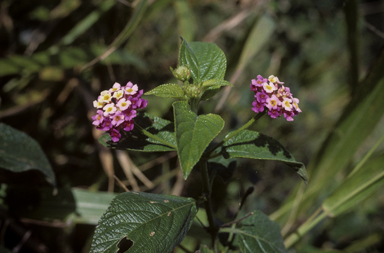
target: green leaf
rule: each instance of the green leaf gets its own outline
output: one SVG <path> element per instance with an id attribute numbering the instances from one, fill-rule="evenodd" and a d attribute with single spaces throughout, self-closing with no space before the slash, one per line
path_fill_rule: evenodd
<path id="1" fill-rule="evenodd" d="M 260 133 L 254 131 L 248 130 L 244 130 L 225 142 L 223 146 L 224 156 L 226 155 L 232 158 L 245 158 L 267 160 L 273 160 L 282 162 L 286 164 L 295 170 L 306 183 L 307 181 L 307 177 L 305 167 L 302 163 L 296 161 L 290 153 L 276 140 L 270 137 Z"/>
<path id="2" fill-rule="evenodd" d="M 339 215 L 344 212 L 353 207 L 357 207 L 358 204 L 369 196 L 384 184 L 384 173 L 383 169 L 384 159 L 384 155 L 381 156 L 370 161 L 340 185 L 331 196 L 328 197 L 323 203 L 323 208 L 329 216 L 334 217 Z"/>
<path id="3" fill-rule="evenodd" d="M 214 88 L 216 89 L 221 87 L 222 86 L 229 86 L 233 87 L 233 85 L 229 82 L 225 80 L 217 79 L 211 79 L 206 81 L 205 80 L 202 84 L 202 87 L 208 88 Z"/>
<path id="4" fill-rule="evenodd" d="M 224 77 L 226 71 L 227 63 L 225 55 L 219 47 L 213 43 L 201 42 L 192 42 L 188 44 L 184 38 L 180 48 L 179 57 L 179 64 L 183 66 L 188 66 L 191 71 L 191 76 L 196 84 L 212 79 L 217 79 L 222 80 Z"/>
<path id="5" fill-rule="evenodd" d="M 154 252 L 165 253 L 171 252 L 173 248 L 180 244 L 189 228 L 191 220 L 194 218 L 197 212 L 196 204 L 194 199 L 163 195 L 146 193 L 127 192 L 119 195 L 114 199 L 104 215 L 101 218 L 95 232 L 90 251 L 92 253 L 100 252 L 107 253 L 125 252 L 129 249 L 130 253 Z"/>
<path id="6" fill-rule="evenodd" d="M 284 245 L 282 237 L 280 233 L 280 229 L 279 225 L 275 222 L 270 220 L 268 216 L 256 209 L 251 216 L 241 221 L 239 225 L 235 228 L 223 228 L 218 232 L 232 232 L 236 234 L 241 253 L 252 253 L 256 252 L 267 253 L 282 253 L 287 252 Z"/>
<path id="7" fill-rule="evenodd" d="M 22 172 L 34 169 L 39 171 L 45 175 L 47 181 L 55 187 L 56 187 L 56 180 L 52 169 L 46 157 L 39 144 L 33 139 L 24 133 L 0 122 L 0 167 L 15 172 Z"/>
<path id="8" fill-rule="evenodd" d="M 224 120 L 219 115 L 211 114 L 198 116 L 190 110 L 188 103 L 189 102 L 183 101 L 173 103 L 175 123 L 176 140 L 178 153 L 182 171 L 183 169 L 184 179 L 186 179 L 196 163 L 198 162 L 204 151 L 210 143 L 224 127 Z"/>
<path id="9" fill-rule="evenodd" d="M 205 81 L 202 83 L 203 91 L 204 91 L 202 97 L 201 95 L 201 100 L 207 100 L 214 96 L 220 89 L 218 89 L 222 86 L 229 86 L 233 87 L 233 85 L 227 81 L 218 79 L 213 79 Z"/>
<path id="10" fill-rule="evenodd" d="M 145 93 L 145 95 L 155 95 L 161 97 L 166 97 L 180 99 L 185 99 L 184 93 L 182 88 L 177 84 L 170 83 L 172 84 L 164 84 L 157 87 L 148 92 Z"/>
<path id="11" fill-rule="evenodd" d="M 119 142 L 112 142 L 109 134 L 107 133 L 100 137 L 99 141 L 104 147 L 119 149 L 135 151 L 150 152 L 173 151 L 176 149 L 176 139 L 174 131 L 174 127 L 172 122 L 153 116 L 146 114 L 140 115 L 135 119 L 135 126 L 133 130 L 129 132 L 122 131 L 122 137 Z M 153 136 L 153 138 L 149 137 L 140 130 L 140 126 L 142 128 Z"/>
<path id="12" fill-rule="evenodd" d="M 202 94 L 201 99 L 202 101 L 207 100 L 211 98 L 217 94 L 220 90 L 220 89 L 214 86 L 213 87 L 209 87 L 208 89 L 204 91 L 203 96 Z"/>

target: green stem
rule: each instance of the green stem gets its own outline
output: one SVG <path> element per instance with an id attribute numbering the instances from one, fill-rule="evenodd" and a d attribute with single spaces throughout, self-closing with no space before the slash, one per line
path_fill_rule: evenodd
<path id="1" fill-rule="evenodd" d="M 212 148 L 208 151 L 206 152 L 205 157 L 209 157 L 211 153 L 221 146 L 227 141 L 232 138 L 239 133 L 244 130 L 248 128 L 265 114 L 265 112 L 263 112 L 257 114 L 244 125 L 240 128 L 238 130 L 234 131 L 225 137 L 222 141 L 217 144 Z"/>
<path id="2" fill-rule="evenodd" d="M 308 220 L 299 227 L 296 232 L 292 233 L 284 242 L 285 245 L 287 249 L 291 247 L 301 239 L 303 235 L 304 235 L 315 226 L 327 217 L 327 213 L 325 212 L 323 212 L 315 218 L 311 220 Z"/>
<path id="3" fill-rule="evenodd" d="M 209 224 L 209 232 L 211 236 L 212 245 L 214 247 L 217 234 L 217 229 L 215 225 L 214 220 L 211 202 L 211 189 L 210 185 L 208 172 L 205 159 L 201 159 L 199 163 L 199 164 L 201 171 L 203 182 L 203 191 L 207 200 L 204 203 L 207 216 Z"/>

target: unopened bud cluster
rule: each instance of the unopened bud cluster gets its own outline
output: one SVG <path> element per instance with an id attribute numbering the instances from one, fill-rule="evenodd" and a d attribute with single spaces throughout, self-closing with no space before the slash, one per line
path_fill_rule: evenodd
<path id="1" fill-rule="evenodd" d="M 258 74 L 257 79 L 253 79 L 250 86 L 251 90 L 255 92 L 255 100 L 252 104 L 252 110 L 257 113 L 263 112 L 267 107 L 268 111 L 268 115 L 272 118 L 277 118 L 283 114 L 287 121 L 293 121 L 293 117 L 302 111 L 301 110 L 298 105 L 299 103 L 299 99 L 293 97 L 290 91 L 289 87 L 285 87 L 281 81 L 276 77 L 272 75 L 267 79 Z"/>
<path id="2" fill-rule="evenodd" d="M 174 70 L 171 68 L 170 68 L 174 76 L 179 80 L 184 82 L 189 80 L 190 78 L 190 71 L 188 67 L 184 66 L 179 66 Z"/>
<path id="3" fill-rule="evenodd" d="M 147 100 L 141 98 L 143 90 L 138 91 L 138 86 L 131 83 L 133 82 L 128 82 L 126 86 L 122 86 L 118 83 L 115 83 L 111 89 L 102 91 L 97 100 L 93 102 L 94 107 L 98 109 L 96 115 L 92 117 L 93 121 L 93 125 L 97 126 L 97 129 L 108 132 L 110 135 L 113 142 L 117 142 L 121 137 L 120 130 L 131 131 L 134 127 L 134 122 L 133 120 L 136 116 L 136 110 L 147 107 Z"/>

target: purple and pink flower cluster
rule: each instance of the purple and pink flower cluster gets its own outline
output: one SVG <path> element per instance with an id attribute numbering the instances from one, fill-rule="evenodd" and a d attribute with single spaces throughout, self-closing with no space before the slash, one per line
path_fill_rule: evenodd
<path id="1" fill-rule="evenodd" d="M 253 79 L 250 86 L 251 90 L 255 92 L 255 100 L 252 104 L 252 110 L 257 113 L 263 112 L 267 107 L 268 111 L 268 115 L 272 118 L 277 118 L 283 114 L 287 121 L 293 121 L 293 117 L 300 113 L 301 111 L 298 105 L 299 103 L 299 99 L 293 97 L 290 91 L 289 87 L 285 87 L 281 81 L 276 77 L 272 75 L 267 79 L 258 74 L 257 79 Z"/>
<path id="2" fill-rule="evenodd" d="M 96 115 L 92 117 L 93 121 L 93 125 L 97 126 L 97 129 L 109 132 L 110 135 L 113 142 L 117 142 L 121 138 L 120 129 L 127 131 L 131 131 L 134 127 L 134 122 L 133 120 L 136 116 L 136 109 L 146 108 L 148 101 L 141 98 L 143 90 L 138 91 L 138 86 L 131 83 L 133 82 L 128 82 L 126 86 L 122 86 L 118 83 L 115 83 L 111 89 L 102 91 L 97 100 L 93 101 L 93 106 L 98 109 Z"/>

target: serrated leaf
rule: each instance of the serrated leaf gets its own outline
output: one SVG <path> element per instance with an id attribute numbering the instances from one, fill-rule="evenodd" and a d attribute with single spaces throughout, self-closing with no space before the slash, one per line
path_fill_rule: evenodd
<path id="1" fill-rule="evenodd" d="M 187 198 L 147 193 L 127 192 L 119 195 L 114 199 L 104 215 L 101 218 L 95 232 L 90 251 L 92 253 L 100 252 L 107 253 L 125 252 L 129 249 L 129 253 L 155 252 L 160 253 L 166 253 L 171 252 L 173 248 L 180 244 L 189 228 L 191 220 L 195 217 L 197 210 L 195 200 L 191 198 Z"/>
<path id="2" fill-rule="evenodd" d="M 145 93 L 145 95 L 155 95 L 161 97 L 166 97 L 179 99 L 183 99 L 185 98 L 183 90 L 178 84 L 174 84 L 172 83 L 170 84 L 164 84 L 157 87 L 148 92 Z"/>
<path id="3" fill-rule="evenodd" d="M 56 187 L 56 180 L 52 169 L 46 157 L 39 144 L 33 139 L 24 133 L 0 122 L 0 167 L 14 172 L 22 172 L 34 169 L 39 171 L 45 175 L 47 181 L 55 187 Z"/>
<path id="4" fill-rule="evenodd" d="M 295 170 L 306 183 L 307 181 L 307 177 L 305 167 L 302 163 L 296 161 L 290 153 L 276 140 L 270 137 L 255 131 L 248 130 L 244 130 L 239 133 L 224 143 L 223 147 L 224 155 L 233 158 L 245 158 L 267 160 L 273 160 L 282 162 L 286 164 Z"/>
<path id="5" fill-rule="evenodd" d="M 176 150 L 176 139 L 174 131 L 174 126 L 172 122 L 153 116 L 146 114 L 140 115 L 135 119 L 135 125 L 136 123 L 146 131 L 152 134 L 156 139 L 147 136 L 136 126 L 132 131 L 128 132 L 122 131 L 122 137 L 119 142 L 112 142 L 108 132 L 100 137 L 99 142 L 104 146 L 110 148 L 121 149 L 126 150 L 146 152 L 153 152 L 172 151 Z"/>
<path id="6" fill-rule="evenodd" d="M 217 79 L 211 79 L 206 81 L 205 80 L 202 84 L 202 88 L 203 87 L 209 88 L 208 87 L 214 88 L 216 89 L 221 87 L 222 86 L 229 86 L 233 87 L 233 85 L 229 82 L 225 80 Z"/>
<path id="7" fill-rule="evenodd" d="M 284 253 L 288 251 L 285 248 L 278 223 L 271 221 L 267 215 L 256 209 L 251 216 L 241 221 L 237 228 L 226 228 L 219 230 L 222 232 L 232 232 L 236 234 L 241 253 L 252 253 L 256 252 L 265 253 Z"/>
<path id="8" fill-rule="evenodd" d="M 209 87 L 208 89 L 204 91 L 203 96 L 202 94 L 201 99 L 202 101 L 207 100 L 211 98 L 217 94 L 220 90 L 219 88 L 215 87 Z"/>
<path id="9" fill-rule="evenodd" d="M 185 39 L 183 39 L 179 51 L 179 65 L 183 66 L 187 66 L 190 70 L 191 72 L 191 76 L 195 82 L 198 82 L 200 75 L 200 70 L 198 60 L 192 49 Z"/>
<path id="10" fill-rule="evenodd" d="M 187 101 L 183 101 L 173 103 L 175 123 L 176 140 L 178 153 L 182 171 L 183 169 L 184 179 L 186 179 L 196 163 L 198 162 L 204 151 L 210 143 L 224 127 L 224 120 L 219 115 L 213 114 L 201 115 L 197 116 L 194 112 L 191 111 Z"/>
<path id="11" fill-rule="evenodd" d="M 201 42 L 194 42 L 188 43 L 184 38 L 180 48 L 179 57 L 179 64 L 184 66 L 188 66 L 191 71 L 191 76 L 193 79 L 194 83 L 199 84 L 202 82 L 212 79 L 217 79 L 222 80 L 224 77 L 226 71 L 227 63 L 225 55 L 219 47 L 213 43 Z"/>

